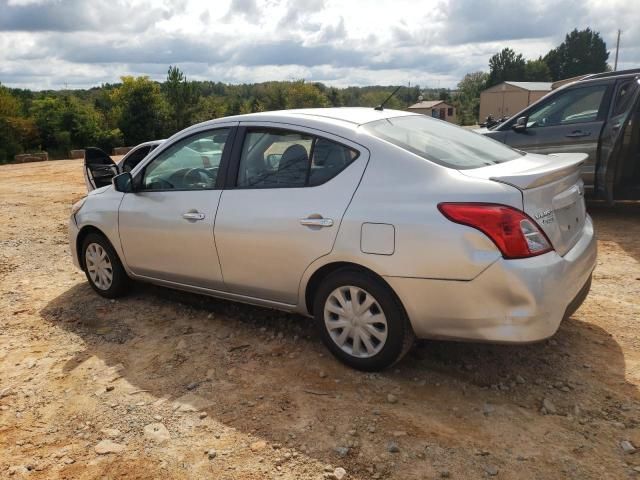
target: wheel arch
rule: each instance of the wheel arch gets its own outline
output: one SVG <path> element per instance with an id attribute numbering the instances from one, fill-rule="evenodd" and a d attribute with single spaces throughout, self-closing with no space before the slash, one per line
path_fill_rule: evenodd
<path id="1" fill-rule="evenodd" d="M 346 261 L 334 261 L 323 265 L 316 269 L 310 277 L 305 286 L 304 295 L 304 306 L 308 315 L 313 315 L 313 306 L 315 295 L 323 280 L 333 273 L 339 270 L 346 269 L 358 270 L 375 278 L 388 288 L 406 315 L 406 310 L 400 298 L 388 282 L 380 274 L 369 268 L 357 263 Z"/>
<path id="2" fill-rule="evenodd" d="M 79 264 L 84 271 L 85 268 L 84 256 L 81 251 L 83 242 L 89 234 L 94 233 L 102 236 L 111 243 L 107 235 L 103 231 L 96 227 L 92 225 L 84 225 L 80 230 L 76 238 L 76 242 L 75 246 Z"/>

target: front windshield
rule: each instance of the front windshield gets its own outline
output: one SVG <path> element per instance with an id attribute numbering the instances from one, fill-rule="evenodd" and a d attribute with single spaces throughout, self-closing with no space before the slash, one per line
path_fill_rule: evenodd
<path id="1" fill-rule="evenodd" d="M 381 120 L 366 124 L 362 127 L 369 133 L 433 162 L 453 169 L 471 169 L 510 161 L 522 157 L 521 153 L 505 145 L 487 137 L 440 120 L 433 119 L 423 115 L 412 115 Z"/>

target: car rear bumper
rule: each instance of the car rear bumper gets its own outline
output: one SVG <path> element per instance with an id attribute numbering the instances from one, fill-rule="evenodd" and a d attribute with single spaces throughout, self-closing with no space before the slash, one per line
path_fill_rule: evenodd
<path id="1" fill-rule="evenodd" d="M 554 334 L 565 316 L 570 316 L 583 302 L 589 290 L 592 272 L 596 265 L 597 247 L 592 221 L 588 216 L 582 235 L 575 246 L 562 257 L 555 252 L 525 259 L 509 260 L 499 259 L 471 281 L 452 281 L 399 277 L 385 277 L 388 282 L 401 299 L 416 334 L 419 338 L 439 338 L 506 343 L 524 343 L 542 340 Z"/>

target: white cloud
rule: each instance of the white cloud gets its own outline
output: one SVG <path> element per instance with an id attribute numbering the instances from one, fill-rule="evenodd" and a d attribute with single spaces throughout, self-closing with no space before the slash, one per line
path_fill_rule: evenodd
<path id="1" fill-rule="evenodd" d="M 487 69 L 488 57 L 508 45 L 529 58 L 536 58 L 561 42 L 568 30 L 589 27 L 601 33 L 611 51 L 614 47 L 617 28 L 623 29 L 619 67 L 628 68 L 640 65 L 640 10 L 634 0 L 568 0 L 561 4 L 547 0 L 525 3 L 508 0 L 433 0 L 418 2 L 407 0 L 350 1 L 328 0 L 216 0 L 97 0 L 90 2 L 79 0 L 0 0 L 0 82 L 7 85 L 39 89 L 69 86 L 85 87 L 116 81 L 124 74 L 147 75 L 159 80 L 164 79 L 169 64 L 179 65 L 190 78 L 229 82 L 247 82 L 301 78 L 342 86 L 356 84 L 419 84 L 423 86 L 454 86 L 466 72 Z"/>

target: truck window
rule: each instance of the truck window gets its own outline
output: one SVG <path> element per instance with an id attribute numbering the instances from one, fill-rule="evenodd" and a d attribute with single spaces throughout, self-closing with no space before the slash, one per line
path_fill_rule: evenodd
<path id="1" fill-rule="evenodd" d="M 590 122 L 598 119 L 603 99 L 607 88 L 606 84 L 586 87 L 570 89 L 557 94 L 530 114 L 528 120 L 528 127 L 531 128 Z"/>
<path id="2" fill-rule="evenodd" d="M 619 86 L 615 96 L 612 114 L 612 116 L 616 116 L 626 112 L 635 93 L 639 87 L 638 80 L 634 79 L 623 81 Z"/>

